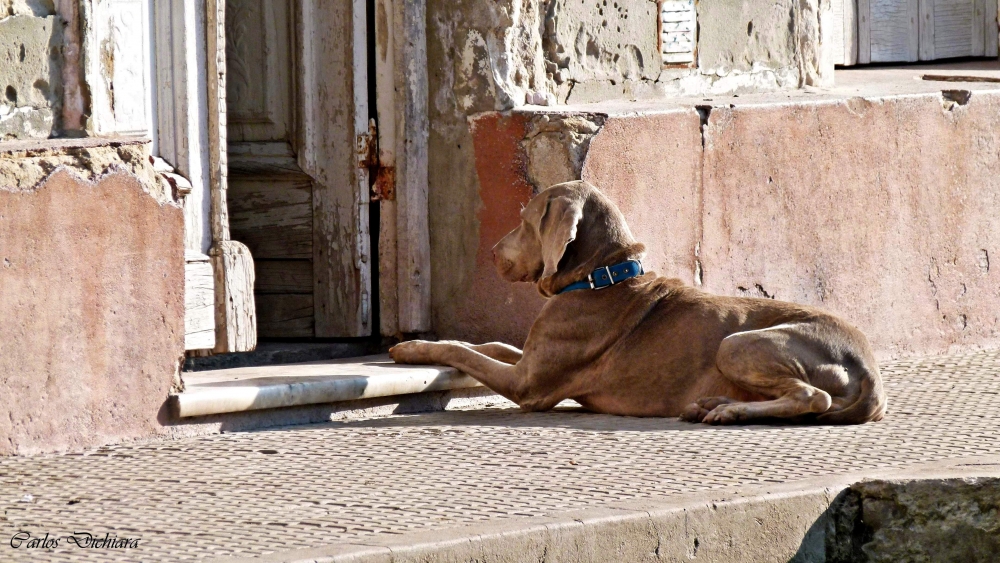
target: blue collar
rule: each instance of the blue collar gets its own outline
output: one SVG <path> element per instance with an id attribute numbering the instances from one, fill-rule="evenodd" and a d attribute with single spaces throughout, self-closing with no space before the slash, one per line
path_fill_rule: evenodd
<path id="1" fill-rule="evenodd" d="M 621 282 L 628 279 L 642 275 L 644 271 L 640 262 L 636 260 L 630 260 L 625 262 L 620 263 L 610 266 L 606 266 L 595 269 L 585 280 L 575 282 L 565 287 L 556 294 L 559 294 L 574 290 L 583 289 L 602 289 Z"/>

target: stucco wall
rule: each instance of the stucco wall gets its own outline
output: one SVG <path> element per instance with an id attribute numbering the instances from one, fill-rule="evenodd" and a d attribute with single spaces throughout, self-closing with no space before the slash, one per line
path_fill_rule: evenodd
<path id="1" fill-rule="evenodd" d="M 823 0 L 779 0 L 764 3 L 747 0 L 701 0 L 697 4 L 698 27 L 695 64 L 663 66 L 658 40 L 658 3 L 650 0 L 578 1 L 503 0 L 494 3 L 444 2 L 428 1 L 428 31 L 431 80 L 453 90 L 456 108 L 466 113 L 490 109 L 507 109 L 525 104 L 581 103 L 612 99 L 647 99 L 681 94 L 724 93 L 790 88 L 832 80 L 832 59 L 821 56 L 825 45 L 819 22 L 830 13 L 830 2 Z"/>
<path id="2" fill-rule="evenodd" d="M 0 185 L 0 319 L 0 426 L 0 455 L 79 448 L 165 432 L 157 418 L 182 360 L 184 345 L 184 294 L 183 218 L 179 206 L 161 202 L 145 190 L 137 177 L 125 171 L 111 172 L 92 182 L 63 167 L 39 185 L 22 190 Z"/>
<path id="3" fill-rule="evenodd" d="M 964 106 L 938 94 L 715 108 L 704 117 L 692 108 L 653 115 L 608 115 L 590 141 L 579 174 L 605 191 L 623 210 L 635 235 L 648 246 L 647 267 L 720 294 L 770 297 L 816 305 L 846 317 L 868 335 L 881 358 L 1000 346 L 1000 274 L 996 265 L 1000 238 L 1000 94 L 974 94 Z M 542 301 L 524 284 L 506 286 L 493 271 L 486 250 L 517 223 L 518 206 L 530 197 L 532 159 L 550 160 L 551 151 L 529 152 L 517 134 L 529 132 L 538 115 L 483 116 L 475 120 L 476 161 L 490 164 L 477 175 L 484 205 L 475 231 L 478 260 L 458 271 L 436 268 L 435 277 L 463 280 L 449 297 L 453 305 L 435 320 L 441 337 L 480 340 L 500 339 L 519 346 Z"/>

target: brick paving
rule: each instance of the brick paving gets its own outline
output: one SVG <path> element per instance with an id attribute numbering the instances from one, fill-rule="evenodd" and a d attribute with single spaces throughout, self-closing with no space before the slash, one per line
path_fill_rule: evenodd
<path id="1" fill-rule="evenodd" d="M 100 448 L 82 454 L 0 459 L 0 561 L 180 561 L 213 557 L 248 556 L 349 542 L 360 543 L 375 535 L 425 531 L 492 520 L 546 516 L 628 500 L 657 499 L 742 485 L 783 483 L 860 471 L 904 468 L 951 459 L 1000 455 L 1000 351 L 886 363 L 882 369 L 889 399 L 889 414 L 883 422 L 853 427 L 760 426 L 715 428 L 664 419 L 623 418 L 572 411 L 530 414 L 504 408 L 406 415 Z M 65 535 L 78 532 L 140 539 L 137 548 L 124 550 L 84 549 L 66 541 Z M 60 538 L 59 548 L 50 550 L 12 549 L 7 540 L 18 531 Z"/>

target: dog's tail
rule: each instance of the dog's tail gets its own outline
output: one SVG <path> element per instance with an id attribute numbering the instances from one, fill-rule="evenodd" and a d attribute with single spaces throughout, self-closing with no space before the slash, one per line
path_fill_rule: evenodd
<path id="1" fill-rule="evenodd" d="M 819 423 L 830 424 L 860 424 L 868 422 L 881 420 L 885 414 L 887 403 L 878 368 L 874 366 L 864 366 L 864 375 L 860 382 L 860 391 L 855 401 L 838 410 L 829 410 L 818 415 L 816 419 Z"/>

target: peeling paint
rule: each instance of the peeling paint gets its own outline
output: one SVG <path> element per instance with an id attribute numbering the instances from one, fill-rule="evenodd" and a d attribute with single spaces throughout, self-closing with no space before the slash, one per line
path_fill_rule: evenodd
<path id="1" fill-rule="evenodd" d="M 114 51 L 114 38 L 109 36 L 102 41 L 100 45 L 100 54 L 102 69 L 101 75 L 107 92 L 108 103 L 112 113 L 114 112 L 115 104 L 114 84 L 113 82 L 115 62 Z M 112 29 L 113 23 L 109 22 L 108 27 Z"/>
<path id="2" fill-rule="evenodd" d="M 781 0 L 768 5 L 704 0 L 697 5 L 702 28 L 698 39 L 699 63 L 693 68 L 663 68 L 659 51 L 657 4 L 648 0 L 579 3 L 568 0 L 552 0 L 544 4 L 534 0 L 508 0 L 471 9 L 459 4 L 435 18 L 436 33 L 441 41 L 453 46 L 454 67 L 445 80 L 452 83 L 459 111 L 505 110 L 550 98 L 560 103 L 585 103 L 611 99 L 646 99 L 685 95 L 738 93 L 828 84 L 832 77 L 832 62 L 823 58 L 821 25 L 831 12 L 828 0 Z"/>

